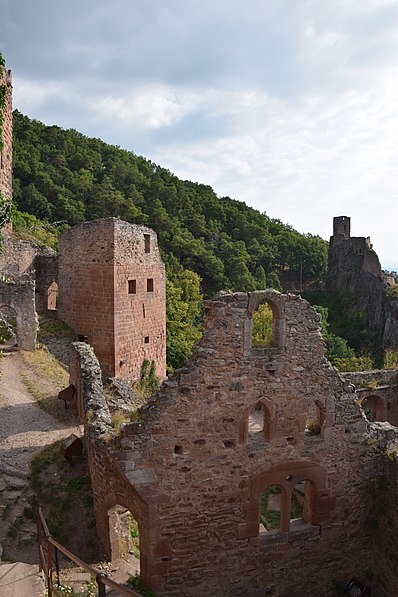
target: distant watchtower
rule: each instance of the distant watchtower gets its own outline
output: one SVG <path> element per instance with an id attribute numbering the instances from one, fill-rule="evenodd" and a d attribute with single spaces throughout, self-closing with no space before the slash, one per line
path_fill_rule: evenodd
<path id="1" fill-rule="evenodd" d="M 12 78 L 11 71 L 6 69 L 4 65 L 0 63 L 0 190 L 3 200 L 12 202 Z M 7 232 L 12 232 L 11 224 L 8 224 L 5 230 Z"/>
<path id="2" fill-rule="evenodd" d="M 333 222 L 333 242 L 331 238 L 332 244 L 339 244 L 344 241 L 350 239 L 350 217 L 344 216 L 337 216 L 339 217 L 334 217 Z"/>

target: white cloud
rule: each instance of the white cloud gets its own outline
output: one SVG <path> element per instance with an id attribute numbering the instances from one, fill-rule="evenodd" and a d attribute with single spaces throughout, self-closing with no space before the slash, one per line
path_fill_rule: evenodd
<path id="1" fill-rule="evenodd" d="M 192 109 L 192 104 L 194 96 L 186 93 L 179 97 L 172 89 L 168 89 L 164 86 L 146 86 L 125 97 L 117 97 L 113 96 L 101 97 L 94 101 L 92 108 L 98 119 L 118 119 L 124 124 L 130 125 L 135 124 L 140 127 L 157 128 L 169 126 L 177 122 Z"/>
<path id="2" fill-rule="evenodd" d="M 217 193 L 241 199 L 301 229 L 329 237 L 333 215 L 351 215 L 354 234 L 371 235 L 383 261 L 398 264 L 398 249 L 395 239 L 397 172 L 396 173 L 398 120 L 397 40 L 398 0 L 304 0 L 293 3 L 284 0 L 214 1 L 172 0 L 162 4 L 154 0 L 117 0 L 112 5 L 99 0 L 80 0 L 77 16 L 77 3 L 15 2 L 3 2 L 6 14 L 1 16 L 0 23 L 6 57 L 14 69 L 14 105 L 32 117 L 78 130 L 142 154 L 185 178 L 211 184 Z"/>

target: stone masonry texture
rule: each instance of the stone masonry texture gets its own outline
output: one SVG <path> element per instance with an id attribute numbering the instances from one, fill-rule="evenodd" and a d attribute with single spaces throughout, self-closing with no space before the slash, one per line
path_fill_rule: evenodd
<path id="1" fill-rule="evenodd" d="M 12 200 L 12 78 L 11 71 L 7 70 L 4 66 L 0 66 L 0 86 L 5 86 L 6 91 L 5 100 L 5 106 L 2 115 L 2 141 L 3 147 L 0 153 L 0 191 L 7 200 Z M 7 232 L 11 232 L 11 225 L 7 225 Z"/>
<path id="2" fill-rule="evenodd" d="M 11 308 L 15 312 L 18 349 L 26 350 L 35 350 L 38 322 L 35 307 L 35 286 L 34 281 L 18 279 L 2 278 L 0 281 L 0 309 L 5 306 Z"/>
<path id="3" fill-rule="evenodd" d="M 370 424 L 357 401 L 354 384 L 340 376 L 324 356 L 324 344 L 320 334 L 319 315 L 300 297 L 267 292 L 224 294 L 206 304 L 206 329 L 188 364 L 165 381 L 141 412 L 138 422 L 123 425 L 120 436 L 115 438 L 108 407 L 102 392 L 100 369 L 91 347 L 77 342 L 71 352 L 71 382 L 76 385 L 85 416 L 85 432 L 93 490 L 98 535 L 113 558 L 126 542 L 126 532 L 119 531 L 124 519 L 115 524 L 118 511 L 129 510 L 140 525 L 141 579 L 161 597 L 181 596 L 250 597 L 333 596 L 336 584 L 354 577 L 380 595 L 398 594 L 398 569 L 392 565 L 385 575 L 383 567 L 383 536 L 375 534 L 372 518 L 376 505 L 381 507 L 387 499 L 386 493 L 374 493 L 390 466 L 393 480 L 397 475 L 394 451 L 383 446 L 385 440 L 395 445 L 398 430 L 387 422 Z M 279 531 L 259 532 L 259 499 L 264 488 L 277 484 L 281 489 L 281 525 Z M 254 349 L 251 344 L 251 316 L 262 301 L 271 305 L 274 322 L 274 346 Z M 304 484 L 304 511 L 301 521 L 290 522 L 290 501 L 293 490 L 300 483 Z M 257 406 L 265 419 L 262 433 L 250 433 L 249 418 Z M 305 430 L 309 420 L 318 423 L 318 433 L 312 436 Z M 393 530 L 386 533 L 386 541 L 393 544 Z"/>
<path id="4" fill-rule="evenodd" d="M 87 342 L 93 347 L 105 376 L 116 376 L 126 380 L 138 379 L 143 359 L 156 362 L 157 375 L 163 380 L 165 376 L 166 355 L 165 350 L 166 331 L 165 308 L 165 269 L 159 253 L 156 234 L 149 228 L 126 223 L 114 218 L 108 218 L 78 225 L 62 234 L 59 247 L 59 316 L 72 327 L 78 336 L 87 338 Z"/>

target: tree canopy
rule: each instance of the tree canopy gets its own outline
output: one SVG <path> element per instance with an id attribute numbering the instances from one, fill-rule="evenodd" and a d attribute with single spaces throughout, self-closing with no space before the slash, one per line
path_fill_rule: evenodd
<path id="1" fill-rule="evenodd" d="M 144 158 L 97 139 L 89 138 L 74 130 L 64 130 L 57 126 L 47 126 L 14 110 L 14 198 L 17 208 L 48 222 L 63 221 L 71 225 L 87 220 L 111 216 L 150 226 L 157 232 L 163 255 L 175 259 L 185 269 L 191 270 L 199 276 L 204 294 L 208 296 L 219 290 L 248 291 L 263 288 L 267 284 L 277 288 L 279 284 L 278 273 L 287 268 L 300 279 L 321 279 L 326 272 L 327 256 L 327 243 L 316 236 L 299 234 L 289 226 L 229 197 L 218 197 L 210 186 L 181 180 L 169 171 Z"/>

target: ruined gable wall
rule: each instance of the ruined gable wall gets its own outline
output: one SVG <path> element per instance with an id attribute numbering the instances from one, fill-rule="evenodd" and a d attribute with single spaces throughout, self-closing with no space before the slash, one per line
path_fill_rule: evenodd
<path id="1" fill-rule="evenodd" d="M 78 335 L 87 336 L 88 341 L 93 347 L 103 369 L 104 375 L 113 376 L 115 359 L 114 344 L 114 227 L 113 218 L 83 223 L 72 228 L 62 233 L 59 242 L 58 273 L 59 297 L 59 315 Z"/>
<path id="2" fill-rule="evenodd" d="M 115 287 L 114 303 L 115 307 L 115 347 L 116 375 L 128 380 L 139 378 L 141 365 L 144 359 L 155 362 L 157 366 L 157 374 L 162 380 L 166 374 L 166 307 L 165 284 L 165 268 L 160 256 L 155 232 L 147 227 L 133 225 L 120 221 L 115 221 L 115 269 L 114 273 Z M 129 293 L 128 280 L 135 281 L 135 293 Z M 147 289 L 148 280 L 153 280 L 153 291 Z M 149 251 L 145 253 L 145 238 L 146 236 Z"/>
<path id="3" fill-rule="evenodd" d="M 207 329 L 189 364 L 170 378 L 145 409 L 139 422 L 124 426 L 120 439 L 122 450 L 114 458 L 125 477 L 141 495 L 146 495 L 151 517 L 151 537 L 145 559 L 147 583 L 162 595 L 220 595 L 231 596 L 272 594 L 282 596 L 315 594 L 331 595 L 333 582 L 354 575 L 364 582 L 370 565 L 369 534 L 364 525 L 368 510 L 368 493 L 372 478 L 377 474 L 378 466 L 367 440 L 367 424 L 355 402 L 352 386 L 343 382 L 323 356 L 324 349 L 319 330 L 319 317 L 307 302 L 297 297 L 270 292 L 260 297 L 258 293 L 227 295 L 207 304 Z M 312 477 L 311 525 L 297 532 L 291 528 L 265 538 L 258 535 L 258 503 L 261 490 L 278 479 L 283 486 Z M 267 297 L 273 301 L 280 337 L 279 348 L 252 349 L 250 345 L 250 314 L 258 299 Z M 268 405 L 273 436 L 267 441 L 255 440 L 246 433 L 249 413 L 260 399 Z M 306 419 L 313 417 L 315 401 L 323 411 L 324 423 L 321 436 L 309 437 L 305 432 Z M 103 483 L 96 488 L 96 504 L 111 507 Z M 139 511 L 138 520 L 141 527 L 148 524 L 148 517 Z"/>
<path id="4" fill-rule="evenodd" d="M 5 90 L 5 103 L 2 115 L 2 141 L 3 147 L 0 153 L 0 190 L 6 198 L 12 199 L 12 80 L 11 71 L 7 70 L 4 66 L 0 66 L 0 86 L 4 86 Z"/>

